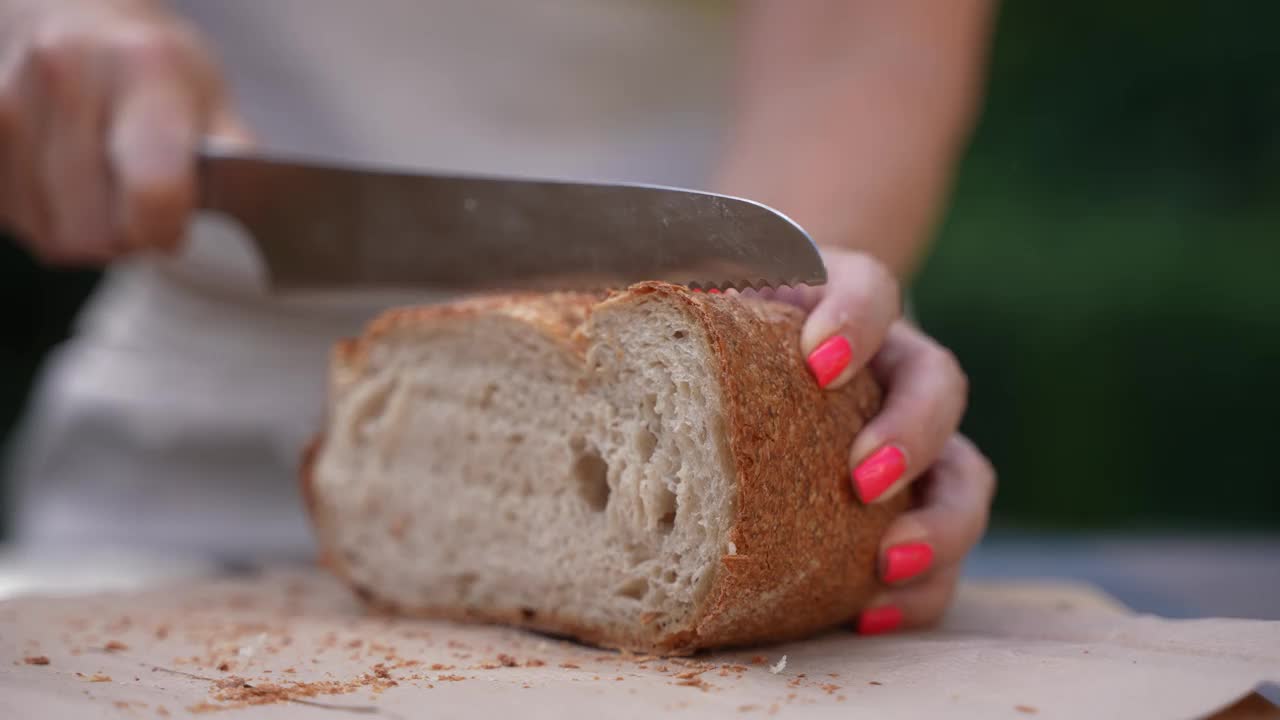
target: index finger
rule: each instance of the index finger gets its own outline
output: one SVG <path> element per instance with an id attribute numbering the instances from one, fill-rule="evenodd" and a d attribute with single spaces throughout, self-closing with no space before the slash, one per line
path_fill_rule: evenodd
<path id="1" fill-rule="evenodd" d="M 136 249 L 175 247 L 182 235 L 187 218 L 195 203 L 195 154 L 202 132 L 201 110 L 198 106 L 196 93 L 175 74 L 156 71 L 131 79 L 112 114 L 108 149 L 114 180 L 117 226 L 127 246 Z"/>
<path id="2" fill-rule="evenodd" d="M 902 313 L 898 282 L 882 264 L 865 254 L 840 254 L 829 260 L 829 283 L 823 295 L 808 316 L 802 331 L 801 346 L 810 368 L 821 387 L 834 390 L 849 381 L 859 369 L 866 365 L 882 344 L 892 323 Z"/>

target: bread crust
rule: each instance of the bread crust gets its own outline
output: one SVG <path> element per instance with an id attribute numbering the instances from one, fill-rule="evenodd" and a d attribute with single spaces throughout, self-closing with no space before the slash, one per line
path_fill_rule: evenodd
<path id="1" fill-rule="evenodd" d="M 361 338 L 338 344 L 333 353 L 335 372 L 359 372 L 372 345 L 387 334 L 461 317 L 503 314 L 529 323 L 585 360 L 592 313 L 614 309 L 615 305 L 656 301 L 679 304 L 705 331 L 717 362 L 725 424 L 736 473 L 736 510 L 726 537 L 737 553 L 723 555 L 688 625 L 656 635 L 643 627 L 598 627 L 539 609 L 505 610 L 477 608 L 399 607 L 378 598 L 375 588 L 354 588 L 373 611 L 402 615 L 507 624 L 570 637 L 595 645 L 649 653 L 688 654 L 702 649 L 759 644 L 800 638 L 850 620 L 883 588 L 876 573 L 879 540 L 890 522 L 906 507 L 906 493 L 876 506 L 865 506 L 854 496 L 849 477 L 848 452 L 856 435 L 881 406 L 881 389 L 865 370 L 834 392 L 817 387 L 798 348 L 803 312 L 779 303 L 695 292 L 662 282 L 645 282 L 610 295 L 579 293 L 517 294 L 476 298 L 443 305 L 391 310 L 372 322 Z M 324 502 L 312 488 L 312 473 L 324 440 L 318 435 L 303 459 L 301 483 L 324 561 L 334 573 L 351 582 L 340 553 L 329 553 L 330 523 Z"/>

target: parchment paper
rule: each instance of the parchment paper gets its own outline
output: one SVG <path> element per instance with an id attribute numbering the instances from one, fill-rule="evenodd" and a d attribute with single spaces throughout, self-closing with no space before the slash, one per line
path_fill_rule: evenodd
<path id="1" fill-rule="evenodd" d="M 204 581 L 140 592 L 68 598 L 22 598 L 0 603 L 0 718 L 124 718 L 204 715 L 218 719 L 344 717 L 419 718 L 710 717 L 1041 718 L 1193 718 L 1210 716 L 1280 677 L 1280 623 L 1239 620 L 1173 621 L 1135 615 L 1089 587 L 1059 583 L 966 584 L 940 629 L 871 639 L 838 630 L 804 642 L 673 660 L 627 656 L 510 629 L 363 616 L 344 588 L 320 573 L 285 571 L 237 581 Z M 1267 714 L 1273 706 L 1254 697 L 1246 705 Z"/>

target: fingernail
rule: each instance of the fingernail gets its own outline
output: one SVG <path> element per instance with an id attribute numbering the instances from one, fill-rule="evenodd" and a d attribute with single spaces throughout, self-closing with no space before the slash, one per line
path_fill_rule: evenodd
<path id="1" fill-rule="evenodd" d="M 872 503 L 894 484 L 904 474 L 906 467 L 905 456 L 901 450 L 893 446 L 884 446 L 873 453 L 853 470 L 853 479 L 856 491 L 863 503 Z"/>
<path id="2" fill-rule="evenodd" d="M 901 610 L 893 606 L 883 606 L 865 610 L 859 617 L 856 630 L 859 635 L 873 635 L 891 632 L 899 628 L 903 620 L 903 615 Z"/>
<path id="3" fill-rule="evenodd" d="M 850 342 L 845 338 L 837 335 L 829 338 L 814 349 L 809 355 L 807 359 L 808 364 L 815 376 L 820 387 L 825 388 L 839 376 L 848 365 L 852 355 Z"/>
<path id="4" fill-rule="evenodd" d="M 912 542 L 894 546 L 888 549 L 885 554 L 885 567 L 883 573 L 883 580 L 887 583 L 894 583 L 903 581 L 916 576 L 928 569 L 932 562 L 934 553 L 932 548 L 928 543 L 920 542 Z"/>

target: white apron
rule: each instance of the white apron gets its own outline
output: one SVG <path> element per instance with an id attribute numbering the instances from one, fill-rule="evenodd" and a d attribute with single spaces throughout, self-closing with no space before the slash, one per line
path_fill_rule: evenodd
<path id="1" fill-rule="evenodd" d="M 730 69 L 730 17 L 718 3 L 672 0 L 180 0 L 177 7 L 199 27 L 221 59 L 240 111 L 266 149 L 436 169 L 571 178 L 595 178 L 703 186 L 723 135 Z M 168 260 L 139 260 L 113 266 L 78 324 L 75 336 L 51 357 L 12 451 L 17 491 L 16 540 L 31 547 L 84 543 L 150 546 L 232 555 L 305 552 L 310 543 L 295 480 L 299 452 L 320 423 L 328 349 L 335 340 L 353 334 L 386 302 L 438 300 L 428 295 L 370 301 L 288 302 L 262 295 L 254 257 L 234 229 L 207 218 L 196 218 L 181 256 Z"/>

